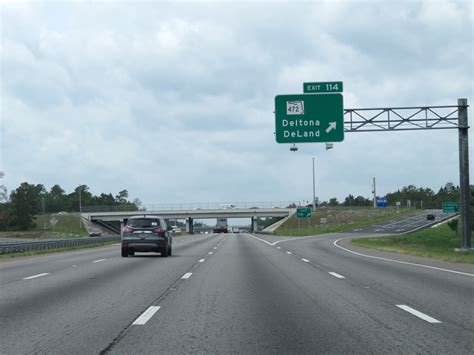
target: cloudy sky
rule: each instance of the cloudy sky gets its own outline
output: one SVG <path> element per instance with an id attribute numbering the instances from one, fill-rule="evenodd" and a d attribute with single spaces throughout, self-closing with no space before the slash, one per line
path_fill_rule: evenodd
<path id="1" fill-rule="evenodd" d="M 409 184 L 437 189 L 449 181 L 459 184 L 457 130 L 362 133 L 346 133 L 344 141 L 327 151 L 322 143 L 300 144 L 298 152 L 291 152 L 288 145 L 275 142 L 274 99 L 277 94 L 301 94 L 303 82 L 344 81 L 344 108 L 456 105 L 458 97 L 473 101 L 473 7 L 471 1 L 360 1 L 253 2 L 223 1 L 209 2 L 43 1 L 25 2 L 1 0 L 0 170 L 6 174 L 0 182 L 12 190 L 24 181 L 49 187 L 59 183 L 68 193 L 80 184 L 87 184 L 94 195 L 128 189 L 131 198 L 138 198 L 146 204 L 197 202 L 290 201 L 312 200 L 312 157 L 316 158 L 316 194 L 322 201 L 336 196 L 340 201 L 349 194 L 370 196 L 372 177 L 376 179 L 380 196 Z M 474 112 L 469 108 L 471 126 Z M 470 138 L 471 157 L 474 144 Z M 474 177 L 471 163 L 471 182 Z"/>

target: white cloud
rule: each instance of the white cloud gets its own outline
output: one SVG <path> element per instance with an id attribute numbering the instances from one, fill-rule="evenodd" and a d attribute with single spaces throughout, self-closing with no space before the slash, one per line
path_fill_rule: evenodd
<path id="1" fill-rule="evenodd" d="M 432 105 L 453 105 L 460 96 L 472 99 L 473 55 L 472 4 L 464 1 L 412 1 L 396 2 L 324 1 L 320 2 L 203 3 L 121 2 L 39 2 L 2 5 L 1 64 L 1 166 L 8 188 L 15 188 L 23 181 L 42 183 L 48 187 L 57 183 L 70 191 L 81 182 L 89 185 L 93 193 L 116 192 L 124 188 L 146 203 L 249 200 L 311 200 L 311 156 L 317 156 L 317 190 L 322 200 L 336 195 L 341 201 L 348 193 L 369 196 L 372 176 L 376 176 L 384 193 L 411 183 L 436 189 L 445 182 L 458 180 L 456 131 L 435 132 L 351 133 L 331 151 L 325 152 L 322 144 L 303 144 L 297 153 L 291 153 L 286 145 L 276 144 L 274 138 L 274 95 L 301 92 L 304 81 L 343 81 L 345 108 Z"/>

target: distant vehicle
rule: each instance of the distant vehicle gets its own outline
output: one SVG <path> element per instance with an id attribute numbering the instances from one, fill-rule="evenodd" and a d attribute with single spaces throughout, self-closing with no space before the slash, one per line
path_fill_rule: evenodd
<path id="1" fill-rule="evenodd" d="M 427 220 L 435 220 L 435 216 L 432 214 L 428 214 L 426 217 Z"/>
<path id="2" fill-rule="evenodd" d="M 216 226 L 214 230 L 214 233 L 228 233 L 228 227 L 227 218 L 218 218 L 217 221 Z"/>
<path id="3" fill-rule="evenodd" d="M 121 253 L 122 257 L 127 257 L 136 253 L 134 252 L 153 252 L 160 253 L 162 257 L 166 257 L 172 255 L 172 227 L 168 227 L 164 219 L 157 216 L 145 216 L 136 216 L 130 217 L 122 231 Z"/>
<path id="4" fill-rule="evenodd" d="M 97 228 L 93 228 L 89 231 L 89 235 L 90 237 L 101 236 L 102 234 L 101 230 Z"/>
<path id="5" fill-rule="evenodd" d="M 176 226 L 171 226 L 173 232 L 178 233 L 182 233 L 182 231 L 180 227 Z"/>
<path id="6" fill-rule="evenodd" d="M 233 204 L 221 204 L 220 207 L 222 209 L 233 209 L 237 207 Z"/>

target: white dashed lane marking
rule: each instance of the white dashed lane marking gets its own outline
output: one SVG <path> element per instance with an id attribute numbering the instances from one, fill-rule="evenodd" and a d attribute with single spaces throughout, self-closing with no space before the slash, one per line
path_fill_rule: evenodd
<path id="1" fill-rule="evenodd" d="M 182 278 L 183 279 L 189 279 L 191 277 L 192 273 L 187 273 L 183 275 Z"/>
<path id="2" fill-rule="evenodd" d="M 199 262 L 200 263 L 204 262 L 206 260 L 204 259 L 200 259 Z"/>
<path id="3" fill-rule="evenodd" d="M 211 255 L 214 253 L 212 252 L 207 253 L 210 255 Z"/>
<path id="4" fill-rule="evenodd" d="M 292 254 L 292 252 L 288 251 L 285 252 L 290 255 Z"/>
<path id="5" fill-rule="evenodd" d="M 51 274 L 49 273 L 43 273 L 39 274 L 23 278 L 24 280 L 28 280 L 44 276 Z"/>
<path id="6" fill-rule="evenodd" d="M 435 324 L 436 323 L 442 323 L 442 322 L 425 314 L 414 309 L 406 305 L 395 305 L 399 308 L 423 320 L 427 322 Z"/>
<path id="7" fill-rule="evenodd" d="M 147 310 L 132 323 L 134 325 L 142 325 L 146 324 L 151 317 L 160 309 L 160 306 L 150 306 Z"/>
<path id="8" fill-rule="evenodd" d="M 335 277 L 340 279 L 344 279 L 345 277 L 335 272 L 329 272 L 329 274 Z"/>
<path id="9" fill-rule="evenodd" d="M 300 259 L 305 262 L 310 263 L 310 261 L 306 259 L 302 258 L 304 259 Z"/>
<path id="10" fill-rule="evenodd" d="M 96 263 L 101 262 L 107 260 L 105 259 L 101 259 L 93 261 L 93 263 Z"/>

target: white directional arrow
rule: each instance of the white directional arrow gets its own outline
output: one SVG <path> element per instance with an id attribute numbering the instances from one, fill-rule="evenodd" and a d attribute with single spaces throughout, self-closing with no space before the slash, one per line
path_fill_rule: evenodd
<path id="1" fill-rule="evenodd" d="M 326 133 L 328 133 L 334 129 L 336 129 L 336 122 L 329 122 L 329 126 L 326 130 Z"/>

